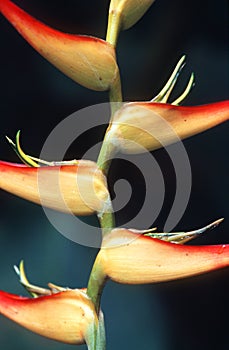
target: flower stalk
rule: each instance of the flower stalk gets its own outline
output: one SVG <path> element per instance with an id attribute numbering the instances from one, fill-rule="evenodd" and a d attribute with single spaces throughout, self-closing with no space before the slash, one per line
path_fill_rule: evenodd
<path id="1" fill-rule="evenodd" d="M 25 153 L 20 144 L 20 130 L 16 136 L 16 143 L 7 137 L 8 141 L 24 164 L 16 164 L 0 161 L 0 188 L 23 198 L 59 211 L 76 215 L 97 215 L 102 232 L 102 244 L 94 263 L 88 280 L 87 289 L 68 289 L 49 282 L 47 289 L 29 283 L 25 273 L 23 260 L 15 269 L 21 283 L 33 298 L 22 297 L 0 291 L 0 313 L 28 329 L 43 336 L 62 342 L 76 345 L 86 343 L 89 350 L 106 350 L 106 340 L 103 314 L 101 310 L 101 297 L 106 281 L 110 279 L 118 283 L 133 284 L 156 283 L 192 276 L 229 266 L 229 244 L 223 244 L 208 246 L 184 246 L 183 244 L 195 238 L 222 222 L 222 218 L 200 229 L 187 232 L 166 233 L 157 232 L 153 229 L 143 231 L 116 227 L 112 204 L 107 182 L 111 161 L 119 150 L 125 153 L 140 153 L 164 147 L 206 130 L 228 120 L 229 116 L 229 100 L 201 106 L 179 107 L 194 85 L 194 74 L 192 73 L 183 93 L 170 103 L 168 101 L 185 63 L 185 56 L 182 56 L 164 87 L 153 99 L 147 102 L 135 102 L 123 103 L 120 73 L 115 51 L 120 31 L 128 29 L 137 23 L 155 0 L 110 0 L 106 41 L 96 37 L 63 33 L 46 25 L 35 19 L 9 0 L 0 0 L 0 11 L 33 48 L 67 76 L 83 86 L 96 91 L 108 91 L 111 110 L 111 116 L 97 161 L 80 160 L 49 162 L 36 158 Z"/>
<path id="2" fill-rule="evenodd" d="M 92 301 L 95 306 L 95 309 L 98 315 L 100 309 L 100 305 L 102 293 L 107 277 L 105 273 L 99 257 L 97 257 L 93 265 L 88 282 L 87 289 L 87 294 Z"/>

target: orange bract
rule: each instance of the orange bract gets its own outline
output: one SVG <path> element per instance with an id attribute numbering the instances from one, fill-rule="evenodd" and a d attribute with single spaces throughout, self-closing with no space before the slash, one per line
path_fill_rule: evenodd
<path id="1" fill-rule="evenodd" d="M 156 283 L 172 280 L 195 275 L 207 272 L 229 266 L 229 245 L 197 246 L 186 246 L 163 241 L 143 235 L 134 230 L 122 229 L 114 229 L 104 238 L 102 248 L 98 255 L 97 260 L 101 265 L 105 274 L 113 280 L 120 283 L 131 284 Z"/>
<path id="2" fill-rule="evenodd" d="M 0 0 L 0 11 L 11 23 L 17 30 L 39 53 L 70 78 L 82 85 L 88 88 L 99 91 L 109 90 L 111 86 L 116 79 L 119 73 L 114 48 L 107 42 L 98 38 L 87 36 L 67 34 L 51 28 L 32 17 L 9 0 Z"/>
<path id="3" fill-rule="evenodd" d="M 106 205 L 109 195 L 107 188 L 106 178 L 93 161 L 79 160 L 76 165 L 54 166 L 48 166 L 36 168 L 5 162 L 0 162 L 0 188 L 5 190 L 20 197 L 56 210 L 77 215 L 90 215 L 97 212 L 103 211 Z"/>
<path id="4" fill-rule="evenodd" d="M 159 148 L 164 147 L 204 131 L 228 120 L 229 118 L 229 101 L 220 102 L 199 106 L 186 107 L 170 105 L 170 104 L 147 102 L 134 102 L 125 104 L 118 110 L 114 116 L 109 133 L 110 140 L 114 142 L 120 150 L 126 153 L 141 153 L 148 150 L 152 151 Z"/>
<path id="5" fill-rule="evenodd" d="M 76 289 L 62 292 L 48 296 L 44 296 L 34 299 L 18 296 L 0 291 L 0 313 L 15 322 L 28 329 L 45 337 L 62 342 L 72 344 L 80 344 L 84 343 L 90 326 L 93 325 L 98 326 L 98 319 L 93 304 L 84 292 Z"/>

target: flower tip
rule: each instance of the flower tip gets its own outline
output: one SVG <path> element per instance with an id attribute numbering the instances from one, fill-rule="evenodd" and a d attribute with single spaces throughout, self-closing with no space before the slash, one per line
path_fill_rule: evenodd
<path id="1" fill-rule="evenodd" d="M 192 231 L 189 232 L 189 234 L 193 234 L 191 233 L 193 232 L 194 236 L 196 234 L 200 234 L 205 232 L 209 230 L 211 230 L 215 228 L 221 224 L 222 222 L 223 220 L 224 222 L 224 218 L 221 218 L 211 223 L 200 229 L 199 229 Z"/>
<path id="2" fill-rule="evenodd" d="M 12 140 L 13 139 L 10 139 L 6 134 L 5 137 L 6 139 L 11 145 L 14 144 Z"/>
<path id="3" fill-rule="evenodd" d="M 20 271 L 17 265 L 15 265 L 13 266 L 15 273 L 16 273 L 19 278 L 20 276 Z"/>
<path id="4" fill-rule="evenodd" d="M 17 265 L 15 265 L 13 266 L 16 273 L 20 278 L 22 276 L 20 275 L 25 275 L 25 273 L 24 260 L 20 260 L 18 267 Z"/>
<path id="5" fill-rule="evenodd" d="M 210 224 L 214 226 L 211 228 L 213 228 L 221 224 L 224 220 L 224 218 L 221 218 L 217 220 L 212 223 L 213 224 Z"/>
<path id="6" fill-rule="evenodd" d="M 178 73 L 185 67 L 186 63 L 186 54 L 183 54 L 178 62 L 177 66 L 179 69 Z"/>

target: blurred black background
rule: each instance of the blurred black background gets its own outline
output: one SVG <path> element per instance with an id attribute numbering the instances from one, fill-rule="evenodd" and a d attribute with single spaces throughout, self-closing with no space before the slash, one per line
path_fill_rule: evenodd
<path id="1" fill-rule="evenodd" d="M 124 100 L 148 100 L 160 90 L 180 56 L 185 53 L 187 57 L 187 64 L 177 86 L 177 95 L 183 89 L 191 72 L 195 71 L 196 85 L 184 104 L 192 106 L 227 99 L 229 90 L 228 15 L 228 2 L 224 0 L 181 1 L 157 0 L 137 25 L 120 35 L 117 53 L 123 82 Z M 104 291 L 102 305 L 106 320 L 107 332 L 107 349 L 204 350 L 225 350 L 229 348 L 228 332 L 229 290 L 228 269 L 184 280 L 161 284 L 140 286 L 124 286 L 109 282 Z M 6 20 L 1 17 L 1 92 L 0 113 L 1 117 L 0 158 L 4 160 L 17 161 L 16 156 L 5 141 L 4 134 L 13 137 L 18 129 L 22 129 L 24 149 L 31 154 L 38 155 L 46 138 L 54 127 L 64 118 L 79 109 L 108 100 L 108 94 L 88 90 L 76 84 L 49 64 L 26 43 Z M 0 267 L 1 289 L 14 293 L 24 294 L 11 267 L 23 258 L 30 278 L 35 284 L 45 285 L 49 281 L 65 286 L 80 287 L 86 286 L 88 276 L 96 253 L 96 249 L 81 246 L 69 241 L 55 230 L 48 221 L 41 208 L 1 191 L 0 234 Z M 228 188 L 228 149 L 227 124 L 184 141 L 190 159 L 193 175 L 193 186 L 189 205 L 176 230 L 186 230 L 203 226 L 216 218 L 225 217 L 224 223 L 206 236 L 197 240 L 194 244 L 210 244 L 229 243 Z M 67 32 L 92 35 L 105 38 L 106 20 L 109 4 L 109 0 L 95 1 L 64 1 L 19 0 L 15 2 L 37 18 L 56 28 Z M 44 339 L 25 330 L 1 317 L 0 322 L 0 343 L 3 350 L 52 349 L 67 349 L 72 347 Z M 166 185 L 166 199 L 161 213 L 155 225 L 162 228 L 171 207 L 175 185 L 168 157 L 162 149 L 154 153 L 163 171 Z M 119 178 L 132 176 L 130 181 L 134 182 L 136 173 L 127 164 L 117 160 L 113 163 L 110 173 L 110 186 Z M 69 150 L 69 158 L 80 158 L 91 144 L 101 140 L 103 134 L 85 135 L 84 143 L 78 143 Z M 135 210 L 136 202 L 141 202 L 141 188 L 140 186 L 126 209 L 127 217 Z M 121 212 L 117 219 L 122 224 L 126 221 Z"/>

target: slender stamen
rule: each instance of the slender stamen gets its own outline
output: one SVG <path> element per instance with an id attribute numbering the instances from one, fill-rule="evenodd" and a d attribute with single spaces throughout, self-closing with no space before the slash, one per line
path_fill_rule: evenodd
<path id="1" fill-rule="evenodd" d="M 153 227 L 155 228 L 152 228 L 144 230 L 131 229 L 129 230 L 136 233 L 140 233 L 146 235 L 150 235 L 151 233 L 156 231 L 157 229 L 157 227 Z"/>
<path id="2" fill-rule="evenodd" d="M 7 136 L 5 136 L 7 140 L 12 147 L 15 152 L 22 161 L 23 163 L 32 167 L 38 167 L 40 166 L 39 163 L 43 165 L 50 166 L 72 165 L 76 165 L 78 164 L 78 160 L 60 161 L 51 161 L 51 162 L 40 159 L 33 156 L 28 155 L 23 151 L 21 147 L 19 138 L 20 136 L 20 130 L 19 130 L 16 135 L 16 143 L 15 143 Z"/>
<path id="3" fill-rule="evenodd" d="M 50 290 L 48 289 L 33 285 L 29 282 L 25 273 L 24 262 L 23 260 L 22 260 L 19 265 L 19 267 L 18 268 L 15 264 L 14 269 L 15 271 L 19 277 L 19 280 L 20 282 L 23 286 L 29 293 L 32 297 L 36 298 L 42 295 L 50 295 L 52 294 Z"/>
<path id="4" fill-rule="evenodd" d="M 29 282 L 25 273 L 24 263 L 23 259 L 19 265 L 19 267 L 15 265 L 14 268 L 15 271 L 19 277 L 20 282 L 27 291 L 35 298 L 45 295 L 49 295 L 61 292 L 68 290 L 72 290 L 70 288 L 66 287 L 62 287 L 52 283 L 48 283 L 48 285 L 49 289 L 48 289 L 34 285 L 33 285 Z"/>
<path id="5" fill-rule="evenodd" d="M 167 82 L 163 88 L 156 97 L 155 97 L 149 102 L 165 102 L 168 100 L 162 101 L 164 97 L 165 99 L 168 93 L 168 98 L 178 78 L 181 71 L 185 65 L 185 61 L 184 63 L 186 57 L 187 56 L 183 55 L 177 64 L 175 68 Z"/>
<path id="6" fill-rule="evenodd" d="M 48 283 L 48 287 L 49 287 L 52 293 L 53 294 L 64 291 L 68 290 L 72 290 L 70 288 L 66 287 L 62 287 L 52 283 Z"/>
<path id="7" fill-rule="evenodd" d="M 195 85 L 194 80 L 194 73 L 192 73 L 189 81 L 186 88 L 182 94 L 174 101 L 170 104 L 175 105 L 179 105 L 187 96 L 190 92 L 191 90 L 194 86 Z"/>
<path id="8" fill-rule="evenodd" d="M 220 223 L 225 219 L 221 218 L 206 226 L 200 229 L 195 230 L 187 232 L 167 233 L 146 233 L 145 235 L 153 238 L 157 238 L 161 240 L 167 241 L 172 243 L 183 244 L 195 238 L 201 234 L 207 232 L 205 231 L 210 230 L 214 228 L 220 224 Z"/>
<path id="9" fill-rule="evenodd" d="M 20 131 L 19 129 L 16 135 L 16 144 L 15 144 L 17 152 L 20 156 L 20 157 L 24 162 L 26 164 L 32 167 L 39 167 L 39 165 L 28 156 L 25 153 L 22 149 L 20 143 Z"/>
<path id="10" fill-rule="evenodd" d="M 36 161 L 34 161 L 33 157 L 31 157 L 25 153 L 22 149 L 20 145 L 20 139 L 19 141 L 20 135 L 20 130 L 19 130 L 16 135 L 16 143 L 14 143 L 7 135 L 6 138 L 7 140 L 12 147 L 15 152 L 24 164 L 28 165 L 32 167 L 39 167 L 39 166 Z"/>
<path id="11" fill-rule="evenodd" d="M 168 91 L 166 93 L 163 98 L 159 99 L 161 100 L 157 102 L 163 103 L 167 103 L 169 97 L 171 93 L 172 92 L 175 85 L 179 76 L 179 73 L 178 73 L 173 81 L 173 82 L 170 87 Z"/>

